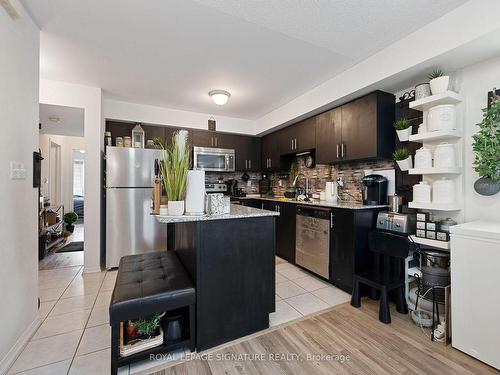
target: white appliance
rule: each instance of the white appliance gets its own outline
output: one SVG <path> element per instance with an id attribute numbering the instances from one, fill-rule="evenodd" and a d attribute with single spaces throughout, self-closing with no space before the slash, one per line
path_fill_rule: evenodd
<path id="1" fill-rule="evenodd" d="M 165 228 L 151 215 L 152 207 L 152 189 L 154 177 L 154 159 L 162 159 L 162 150 L 116 147 L 107 146 L 106 152 L 106 269 L 117 267 L 122 256 L 157 251 L 167 250 L 167 236 Z"/>
<path id="2" fill-rule="evenodd" d="M 235 172 L 235 149 L 230 149 L 210 148 L 204 147 L 193 147 L 193 169 L 198 170 L 222 172 Z"/>
<path id="3" fill-rule="evenodd" d="M 325 200 L 330 203 L 334 203 L 337 202 L 338 198 L 338 183 L 335 181 L 328 181 L 326 182 L 325 191 Z"/>
<path id="4" fill-rule="evenodd" d="M 500 222 L 475 221 L 450 227 L 451 237 L 451 304 L 452 346 L 500 370 L 500 294 L 496 291 L 500 283 Z"/>

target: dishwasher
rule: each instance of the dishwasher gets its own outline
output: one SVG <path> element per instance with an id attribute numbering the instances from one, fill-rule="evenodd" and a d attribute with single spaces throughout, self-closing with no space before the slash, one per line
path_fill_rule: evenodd
<path id="1" fill-rule="evenodd" d="M 334 224 L 333 214 L 331 210 L 317 207 L 298 206 L 296 212 L 296 239 L 295 260 L 297 264 L 314 273 L 328 279 L 330 275 L 330 247 L 331 235 Z"/>

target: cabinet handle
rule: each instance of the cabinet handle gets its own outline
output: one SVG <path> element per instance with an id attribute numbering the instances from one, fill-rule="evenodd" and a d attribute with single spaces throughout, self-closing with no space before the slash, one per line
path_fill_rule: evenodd
<path id="1" fill-rule="evenodd" d="M 292 152 L 294 148 L 294 141 L 295 140 L 291 139 L 291 148 Z"/>
<path id="2" fill-rule="evenodd" d="M 297 139 L 294 139 L 294 150 L 297 150 Z"/>
<path id="3" fill-rule="evenodd" d="M 273 159 L 269 158 L 269 168 L 272 168 L 272 160 Z"/>
<path id="4" fill-rule="evenodd" d="M 251 160 L 248 160 L 248 169 L 251 169 Z"/>
<path id="5" fill-rule="evenodd" d="M 336 144 L 336 156 L 338 160 L 339 157 L 339 144 Z"/>
<path id="6" fill-rule="evenodd" d="M 341 147 L 341 156 L 343 159 L 345 155 L 344 146 L 345 146 L 342 142 Z"/>
<path id="7" fill-rule="evenodd" d="M 248 160 L 245 160 L 245 169 L 248 169 Z"/>
<path id="8" fill-rule="evenodd" d="M 333 213 L 330 213 L 330 224 L 331 230 L 334 226 L 334 218 Z"/>
<path id="9" fill-rule="evenodd" d="M 215 141 L 215 146 L 217 147 L 218 146 L 217 137 L 214 137 Z"/>
<path id="10" fill-rule="evenodd" d="M 261 205 L 261 209 L 264 209 L 264 204 L 262 201 Z"/>

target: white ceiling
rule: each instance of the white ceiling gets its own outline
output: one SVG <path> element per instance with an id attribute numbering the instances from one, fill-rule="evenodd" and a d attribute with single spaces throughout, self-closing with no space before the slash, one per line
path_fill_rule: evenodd
<path id="1" fill-rule="evenodd" d="M 69 136 L 84 137 L 84 109 L 71 107 L 45 104 L 39 104 L 39 115 L 41 126 L 40 133 L 45 134 Z M 50 120 L 49 117 L 54 118 L 59 118 L 58 122 Z"/>
<path id="2" fill-rule="evenodd" d="M 250 119 L 256 119 L 311 89 L 365 58 L 466 2 L 462 0 L 251 0 L 240 1 L 219 0 L 22 0 L 42 30 L 41 37 L 41 74 L 43 78 L 101 87 L 108 97 L 134 102 Z M 229 90 L 232 95 L 228 105 L 218 107 L 211 103 L 207 93 L 213 89 Z"/>

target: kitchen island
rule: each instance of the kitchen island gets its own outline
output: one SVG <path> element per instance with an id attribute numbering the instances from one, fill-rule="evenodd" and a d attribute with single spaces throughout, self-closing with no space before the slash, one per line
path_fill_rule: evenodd
<path id="1" fill-rule="evenodd" d="M 175 251 L 196 285 L 196 345 L 199 352 L 269 327 L 269 313 L 275 312 L 275 219 L 280 213 L 236 205 L 231 205 L 229 214 L 217 215 L 170 217 L 157 215 L 158 222 L 165 224 L 168 232 L 168 251 Z"/>

